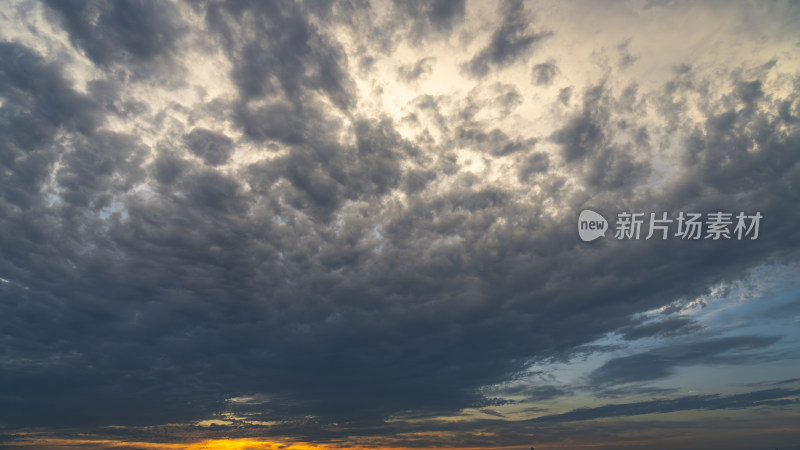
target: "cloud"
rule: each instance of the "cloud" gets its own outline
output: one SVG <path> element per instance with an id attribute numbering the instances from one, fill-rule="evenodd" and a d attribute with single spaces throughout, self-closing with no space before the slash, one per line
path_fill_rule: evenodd
<path id="1" fill-rule="evenodd" d="M 554 61 L 550 61 L 534 65 L 532 71 L 532 82 L 536 85 L 550 85 L 557 73 L 558 73 L 558 69 Z"/>
<path id="2" fill-rule="evenodd" d="M 411 42 L 418 44 L 427 37 L 446 36 L 460 23 L 464 21 L 465 11 L 465 2 L 461 0 L 436 0 L 429 2 L 417 0 L 406 1 L 394 0 L 394 6 L 401 12 L 407 15 L 411 20 L 411 25 L 408 29 L 408 37 Z"/>
<path id="3" fill-rule="evenodd" d="M 74 45 L 83 50 L 88 58 L 98 65 L 129 68 L 136 77 L 147 77 L 170 68 L 162 66 L 173 62 L 173 53 L 185 27 L 182 21 L 177 7 L 173 4 L 147 0 L 125 0 L 117 2 L 108 3 L 96 1 L 85 2 L 65 1 L 53 1 L 46 4 L 55 12 Z"/>
<path id="4" fill-rule="evenodd" d="M 100 132 L 87 139 L 77 139 L 71 143 L 61 160 L 61 166 L 55 175 L 61 190 L 61 196 L 65 202 L 73 205 L 87 207 L 97 210 L 108 206 L 114 195 L 128 191 L 143 178 L 144 171 L 141 167 L 146 152 L 137 140 L 131 136 Z"/>
<path id="5" fill-rule="evenodd" d="M 492 130 L 488 133 L 481 130 L 477 130 L 473 128 L 459 128 L 457 131 L 457 137 L 461 140 L 469 145 L 473 146 L 496 156 L 503 156 L 533 148 L 537 141 L 535 138 L 527 139 L 512 139 L 505 133 L 497 129 Z"/>
<path id="6" fill-rule="evenodd" d="M 229 159 L 234 148 L 233 141 L 225 135 L 218 134 L 206 129 L 196 128 L 184 137 L 184 139 L 191 152 L 202 159 L 206 164 L 214 166 L 226 163 Z"/>
<path id="7" fill-rule="evenodd" d="M 518 62 L 524 62 L 531 54 L 536 44 L 553 35 L 552 31 L 541 31 L 535 32 L 529 31 L 529 23 L 525 17 L 523 2 L 518 1 L 504 3 L 500 9 L 503 19 L 501 26 L 491 35 L 489 44 L 462 65 L 462 70 L 472 77 L 483 78 L 493 69 L 503 68 Z"/>
<path id="8" fill-rule="evenodd" d="M 624 115 L 624 109 L 620 108 L 620 104 L 626 101 L 625 97 L 635 95 L 635 89 L 625 91 L 620 99 L 611 97 L 603 83 L 586 89 L 583 96 L 583 108 L 572 115 L 561 129 L 555 131 L 550 138 L 561 146 L 561 156 L 567 164 L 579 166 L 584 183 L 589 187 L 606 191 L 623 191 L 632 189 L 650 174 L 650 162 L 638 156 L 648 150 L 646 139 L 640 138 L 641 134 L 632 136 L 628 128 L 620 129 L 611 123 L 612 116 Z M 618 138 L 624 137 L 627 141 Z"/>
<path id="9" fill-rule="evenodd" d="M 407 83 L 413 82 L 428 74 L 430 74 L 433 68 L 433 63 L 435 63 L 436 59 L 435 57 L 427 57 L 419 60 L 413 64 L 405 65 L 398 67 L 398 77 Z"/>
<path id="10" fill-rule="evenodd" d="M 625 340 L 634 340 L 651 337 L 666 337 L 692 333 L 701 330 L 702 326 L 689 318 L 683 317 L 671 317 L 666 319 L 637 325 L 624 327 L 618 330 Z"/>
<path id="11" fill-rule="evenodd" d="M 631 39 L 627 39 L 622 42 L 616 46 L 617 51 L 619 60 L 618 65 L 620 69 L 624 69 L 632 65 L 638 58 L 634 57 L 630 52 L 629 46 L 630 48 Z"/>
<path id="12" fill-rule="evenodd" d="M 527 181 L 534 175 L 547 173 L 550 166 L 549 157 L 548 153 L 537 152 L 539 153 L 532 153 L 523 163 L 520 167 L 518 174 L 521 181 Z"/>
<path id="13" fill-rule="evenodd" d="M 735 364 L 750 360 L 752 355 L 747 353 L 747 350 L 762 349 L 776 343 L 779 338 L 755 336 L 737 336 L 703 341 L 663 346 L 643 353 L 612 359 L 591 373 L 590 377 L 591 381 L 600 385 L 653 380 L 671 375 L 674 369 L 683 366 L 702 364 Z"/>
<path id="14" fill-rule="evenodd" d="M 57 127 L 62 126 L 84 134 L 90 133 L 99 124 L 101 117 L 99 109 L 92 100 L 76 92 L 69 81 L 64 78 L 58 63 L 45 61 L 38 53 L 18 43 L 2 42 L 0 48 L 5 63 L 0 74 L 1 87 L 4 99 L 4 123 L 9 125 L 7 136 L 11 143 L 24 149 L 31 150 L 54 135 Z M 43 93 L 51 94 L 45 97 Z"/>
<path id="15" fill-rule="evenodd" d="M 522 396 L 527 397 L 527 401 L 538 402 L 572 394 L 566 387 L 548 384 L 534 385 L 522 383 L 516 384 L 504 385 L 491 391 L 493 395 L 510 396 Z"/>
<path id="16" fill-rule="evenodd" d="M 565 421 L 574 421 L 589 420 L 612 417 L 629 416 L 691 410 L 706 410 L 737 409 L 753 407 L 774 406 L 783 406 L 797 404 L 798 400 L 795 396 L 800 394 L 800 390 L 788 389 L 769 389 L 726 396 L 714 395 L 688 396 L 665 400 L 656 400 L 633 403 L 608 405 L 592 408 L 578 409 L 560 414 L 542 416 L 532 420 L 534 422 Z"/>
<path id="17" fill-rule="evenodd" d="M 753 75 L 727 66 L 712 74 L 693 68 L 665 74 L 665 84 L 634 85 L 613 69 L 537 105 L 529 79 L 484 82 L 489 73 L 528 60 L 540 42 L 560 35 L 535 29 L 520 2 L 506 5 L 488 43 L 472 55 L 454 54 L 455 66 L 439 55 L 431 81 L 448 89 L 421 93 L 413 82 L 396 87 L 395 47 L 363 37 L 364 19 L 382 14 L 362 7 L 347 20 L 348 4 L 232 2 L 184 3 L 52 4 L 44 15 L 68 40 L 14 28 L 21 38 L 0 43 L 0 278 L 1 361 L 0 422 L 9 429 L 185 424 L 232 416 L 250 433 L 253 420 L 280 422 L 275 429 L 298 438 L 314 439 L 410 432 L 442 426 L 434 422 L 394 424 L 389 418 L 412 416 L 426 418 L 482 409 L 511 417 L 503 408 L 517 395 L 532 401 L 556 400 L 574 391 L 554 381 L 491 393 L 486 387 L 510 382 L 536 362 L 566 360 L 613 331 L 628 339 L 677 335 L 695 330 L 693 322 L 678 318 L 642 323 L 637 314 L 706 293 L 710 285 L 737 279 L 765 261 L 795 261 L 800 243 L 797 220 L 800 133 L 796 90 L 769 84 L 785 81 L 781 60 Z M 620 241 L 609 238 L 588 246 L 576 239 L 577 212 L 592 207 L 609 218 L 620 211 L 760 211 L 765 218 L 760 239 L 746 242 Z M 765 353 L 778 338 L 748 335 L 667 346 L 610 361 L 589 378 L 598 385 L 657 380 L 688 364 L 729 364 Z M 409 81 L 425 75 L 430 52 L 467 17 L 463 2 L 396 4 L 412 22 L 409 36 L 379 21 L 376 27 L 420 50 L 405 73 Z M 218 77 L 206 82 L 177 54 L 207 54 Z M 639 411 L 685 407 L 708 408 L 723 401 L 700 397 L 673 404 L 640 405 Z M 756 400 L 726 396 L 727 405 L 780 401 L 764 394 Z M 633 413 L 604 410 L 559 418 Z M 434 80 L 440 67 L 456 81 Z M 373 58 L 370 71 L 361 71 L 362 58 Z M 391 80 L 372 80 L 385 71 Z"/>
<path id="18" fill-rule="evenodd" d="M 250 3 L 236 3 L 211 4 L 204 10 L 206 22 L 221 44 L 234 66 L 231 75 L 240 95 L 240 115 L 247 131 L 249 121 L 271 120 L 263 117 L 265 113 L 276 113 L 289 116 L 284 125 L 299 125 L 298 121 L 307 119 L 306 109 L 299 100 L 310 92 L 320 92 L 338 107 L 345 109 L 351 107 L 354 100 L 352 81 L 346 71 L 346 56 L 336 41 L 326 38 L 322 31 L 308 21 L 311 11 L 303 11 L 299 5 L 291 3 L 264 4 L 257 2 Z M 254 108 L 248 104 L 250 100 L 260 98 L 272 100 L 267 108 Z M 264 136 L 248 132 L 251 137 L 263 140 Z"/>

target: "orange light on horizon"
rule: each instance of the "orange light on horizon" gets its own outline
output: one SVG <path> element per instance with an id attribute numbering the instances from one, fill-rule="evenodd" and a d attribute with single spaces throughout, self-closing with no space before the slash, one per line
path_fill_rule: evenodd
<path id="1" fill-rule="evenodd" d="M 13 447 L 41 448 L 65 450 L 75 448 L 127 448 L 134 447 L 138 449 L 169 450 L 177 449 L 188 450 L 327 450 L 335 448 L 330 446 L 299 443 L 292 443 L 243 438 L 239 439 L 209 439 L 197 442 L 185 443 L 159 443 L 117 440 L 97 439 L 32 438 L 25 438 L 17 441 L 9 442 L 3 444 Z"/>
<path id="2" fill-rule="evenodd" d="M 223 439 L 208 439 L 196 442 L 174 443 L 164 443 L 103 439 L 78 439 L 25 437 L 15 441 L 2 443 L 8 447 L 50 450 L 95 449 L 127 449 L 131 448 L 153 450 L 442 450 L 438 448 L 377 447 L 356 446 L 297 443 L 264 440 L 255 438 Z M 512 449 L 517 450 L 519 446 L 513 447 L 497 447 L 496 450 Z M 449 450 L 478 450 L 473 448 L 454 448 Z"/>

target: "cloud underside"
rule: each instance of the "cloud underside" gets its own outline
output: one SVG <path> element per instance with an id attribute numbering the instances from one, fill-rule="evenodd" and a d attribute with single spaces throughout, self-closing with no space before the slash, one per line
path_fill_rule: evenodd
<path id="1" fill-rule="evenodd" d="M 684 318 L 655 324 L 638 323 L 635 314 L 705 293 L 711 285 L 737 279 L 759 264 L 797 259 L 800 213 L 800 100 L 797 89 L 773 89 L 773 84 L 797 73 L 725 67 L 713 74 L 688 67 L 674 71 L 668 82 L 650 90 L 614 82 L 617 72 L 639 64 L 624 43 L 625 64 L 565 97 L 565 66 L 530 58 L 560 32 L 540 23 L 518 2 L 498 8 L 493 28 L 457 60 L 453 69 L 471 84 L 450 95 L 417 95 L 407 103 L 403 118 L 369 109 L 360 79 L 372 70 L 359 58 L 390 59 L 398 38 L 413 47 L 470 38 L 464 2 L 386 4 L 406 26 L 390 21 L 372 24 L 348 3 L 181 3 L 120 1 L 36 4 L 61 33 L 72 56 L 49 53 L 10 38 L 0 43 L 0 391 L 0 423 L 9 427 L 185 424 L 230 413 L 244 419 L 287 422 L 286 430 L 318 437 L 333 422 L 367 430 L 392 416 L 452 414 L 466 408 L 490 409 L 510 400 L 485 395 L 480 388 L 509 380 L 536 361 L 569 358 L 587 344 L 617 329 L 628 340 L 692 332 L 700 328 Z M 575 227 L 578 212 L 588 207 L 609 217 L 619 211 L 761 212 L 764 219 L 758 241 L 579 241 Z M 591 375 L 595 383 L 607 386 L 660 379 L 679 366 L 707 361 L 737 364 L 730 352 L 765 349 L 780 339 L 772 335 L 707 341 L 699 347 L 673 346 L 610 361 Z M 578 410 L 542 416 L 535 423 L 697 409 L 716 409 L 783 404 L 798 391 L 766 390 L 738 396 L 698 396 Z M 188 50 L 224 55 L 230 93 L 180 106 L 144 94 L 159 86 L 191 90 Z M 561 89 L 556 126 L 535 136 L 498 125 L 524 103 L 523 89 Z M 389 72 L 391 79 L 412 87 L 428 80 L 447 59 L 423 53 Z M 66 67 L 79 59 L 94 68 L 93 78 L 82 87 Z M 517 67 L 525 69 L 520 86 L 491 79 Z M 349 30 L 356 42 L 337 40 L 335 30 Z"/>

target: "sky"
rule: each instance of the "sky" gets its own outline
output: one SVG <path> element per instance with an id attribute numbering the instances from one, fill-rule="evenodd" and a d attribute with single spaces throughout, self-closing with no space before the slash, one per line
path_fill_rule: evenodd
<path id="1" fill-rule="evenodd" d="M 35 449 L 332 449 L 800 448 L 800 5 L 796 2 L 572 1 L 568 2 L 408 1 L 1 1 L 0 6 L 0 447 Z M 579 230 L 582 210 L 594 211 L 606 230 L 586 241 Z M 695 240 L 679 232 L 689 214 L 697 214 L 702 233 Z M 626 214 L 641 214 L 641 236 L 623 233 Z"/>

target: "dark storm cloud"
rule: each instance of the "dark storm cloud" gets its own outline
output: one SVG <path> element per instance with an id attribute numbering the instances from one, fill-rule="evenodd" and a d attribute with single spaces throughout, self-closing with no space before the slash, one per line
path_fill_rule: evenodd
<path id="1" fill-rule="evenodd" d="M 461 0 L 436 0 L 432 1 L 414 0 L 394 0 L 394 6 L 411 20 L 410 26 L 404 26 L 408 31 L 408 37 L 412 43 L 419 43 L 429 36 L 447 36 L 455 26 L 464 21 L 465 11 L 465 2 Z"/>
<path id="2" fill-rule="evenodd" d="M 777 342 L 779 338 L 771 337 L 749 336 L 741 336 L 671 345 L 654 349 L 643 353 L 612 359 L 599 368 L 592 372 L 589 379 L 598 384 L 635 382 L 652 380 L 665 377 L 671 374 L 674 369 L 683 366 L 703 364 L 735 364 L 751 360 L 753 355 L 746 351 L 762 349 Z"/>
<path id="3" fill-rule="evenodd" d="M 87 56 L 96 64 L 105 67 L 115 66 L 130 69 L 137 77 L 147 77 L 162 70 L 160 66 L 172 62 L 172 54 L 182 33 L 183 25 L 176 5 L 169 3 L 152 0 L 125 0 L 112 2 L 92 1 L 47 1 L 46 3 L 58 16 L 72 43 L 84 51 Z"/>
<path id="4" fill-rule="evenodd" d="M 81 332 L 103 328 L 102 321 L 115 315 L 114 307 L 103 299 L 115 291 L 122 299 L 142 289 L 133 279 L 117 284 L 99 283 L 93 288 L 88 287 L 113 272 L 117 250 L 112 242 L 101 237 L 106 225 L 95 213 L 109 205 L 114 196 L 125 192 L 143 177 L 143 146 L 133 137 L 95 129 L 102 121 L 102 106 L 75 91 L 62 76 L 60 66 L 47 62 L 34 51 L 18 44 L 1 43 L 0 91 L 4 100 L 0 114 L 2 133 L 3 195 L 1 272 L 14 281 L 2 282 L 3 334 L 13 345 L 5 348 L 1 420 L 5 423 L 41 422 L 82 424 L 95 423 L 104 413 L 108 420 L 122 422 L 138 420 L 115 405 L 131 404 L 131 411 L 140 411 L 136 406 L 158 398 L 175 397 L 169 392 L 148 393 L 144 385 L 116 384 L 124 375 L 99 375 L 91 369 L 75 371 L 89 358 L 81 348 L 93 334 Z M 60 204 L 44 190 L 51 174 L 59 187 Z M 176 417 L 175 408 L 167 407 L 152 417 Z M 82 413 L 64 414 L 70 405 L 83 404 Z M 127 350 L 139 347 L 120 342 L 103 344 Z M 112 358 L 108 368 L 123 360 Z M 49 334 L 49 326 L 56 326 L 56 334 Z M 91 255 L 87 254 L 85 244 L 92 247 Z M 136 355 L 128 354 L 129 361 L 136 361 Z M 109 218 L 119 220 L 119 214 Z"/>
<path id="5" fill-rule="evenodd" d="M 303 142 L 308 134 L 314 130 L 318 133 L 322 131 L 318 126 L 328 127 L 315 104 L 303 105 L 298 105 L 283 101 L 277 101 L 265 106 L 251 107 L 243 103 L 237 106 L 235 118 L 247 136 L 256 141 L 273 141 L 293 145 Z"/>
<path id="6" fill-rule="evenodd" d="M 227 55 L 235 67 L 231 75 L 237 87 L 243 104 L 250 100 L 264 97 L 281 102 L 294 103 L 294 109 L 281 111 L 296 117 L 302 110 L 298 104 L 308 92 L 321 92 L 340 108 L 347 109 L 355 99 L 352 93 L 352 81 L 346 71 L 346 56 L 335 40 L 329 39 L 316 27 L 309 22 L 309 17 L 299 4 L 291 2 L 264 3 L 256 1 L 250 2 L 211 3 L 205 10 L 206 21 L 210 29 L 218 34 Z M 245 108 L 243 113 L 248 114 L 251 109 Z M 252 136 L 259 139 L 263 136 Z"/>
<path id="7" fill-rule="evenodd" d="M 255 194 L 274 192 L 290 202 L 284 206 L 265 195 L 260 205 L 232 179 L 165 156 L 155 162 L 157 177 L 176 183 L 176 192 L 151 201 L 131 200 L 126 203 L 129 219 L 111 221 L 109 233 L 98 226 L 72 236 L 80 243 L 105 243 L 106 247 L 69 255 L 76 268 L 58 258 L 64 250 L 50 249 L 52 268 L 62 271 L 60 283 L 49 287 L 17 270 L 14 279 L 37 288 L 19 308 L 63 302 L 80 305 L 72 310 L 55 309 L 37 319 L 50 318 L 51 336 L 36 335 L 37 327 L 24 327 L 38 315 L 15 312 L 3 315 L 24 321 L 14 328 L 29 330 L 14 345 L 17 350 L 37 345 L 42 359 L 55 358 L 78 375 L 91 365 L 104 371 L 88 378 L 104 395 L 91 401 L 82 421 L 155 422 L 165 416 L 150 414 L 153 407 L 177 419 L 203 418 L 225 406 L 221 398 L 264 392 L 271 401 L 245 411 L 258 418 L 301 417 L 311 411 L 324 423 L 336 416 L 360 422 L 404 410 L 444 411 L 488 403 L 474 389 L 498 381 L 520 367 L 525 355 L 567 350 L 627 321 L 601 313 L 611 298 L 624 298 L 630 313 L 644 306 L 628 299 L 661 289 L 639 269 L 642 260 L 660 261 L 634 245 L 608 269 L 631 274 L 628 282 L 607 284 L 591 277 L 578 286 L 560 266 L 571 259 L 572 227 L 545 219 L 518 222 L 531 214 L 530 206 L 515 204 L 504 190 L 483 187 L 466 175 L 450 191 L 433 197 L 414 197 L 409 207 L 389 215 L 377 238 L 369 205 L 342 215 L 341 226 L 311 221 L 301 213 L 309 204 L 335 211 L 341 199 L 368 201 L 399 182 L 398 139 L 389 125 L 366 122 L 358 127 L 356 148 L 294 146 L 288 155 L 259 166 L 250 182 Z M 5 416 L 12 423 L 31 423 L 48 396 L 58 396 L 61 406 L 76 402 L 82 391 L 74 378 L 36 366 L 15 368 L 7 384 L 29 413 Z M 39 394 L 33 385 L 20 390 L 21 378 L 60 383 L 65 389 Z M 33 273 L 47 273 L 39 264 L 12 255 L 6 260 Z M 543 280 L 566 280 L 555 299 Z M 116 402 L 128 405 L 118 416 L 98 413 Z M 65 347 L 48 350 L 47 341 L 60 335 Z M 552 256 L 534 263 L 524 262 L 533 253 Z M 127 393 L 143 391 L 153 392 L 133 402 Z M 499 216 L 515 222 L 505 226 L 494 225 Z M 41 422 L 59 422 L 56 416 L 39 416 Z M 547 322 L 537 321 L 534 314 L 546 314 Z M 568 329 L 584 329 L 579 336 Z M 589 264 L 578 270 L 596 270 Z M 609 292 L 603 300 L 596 292 Z"/>
<path id="8" fill-rule="evenodd" d="M 567 163 L 572 163 L 584 160 L 588 155 L 598 152 L 605 142 L 607 131 L 602 127 L 608 119 L 609 109 L 601 103 L 604 90 L 604 86 L 600 85 L 589 89 L 584 94 L 584 103 L 582 111 L 571 118 L 565 126 L 554 134 L 553 139 L 562 146 L 562 156 Z"/>
<path id="9" fill-rule="evenodd" d="M 771 239 L 765 234 L 764 246 L 738 250 L 731 245 L 719 248 L 725 258 L 674 242 L 658 249 L 630 243 L 595 247 L 604 262 L 601 272 L 592 262 L 566 271 L 560 265 L 575 260 L 571 252 L 573 216 L 565 215 L 562 222 L 531 218 L 536 209 L 515 203 L 502 189 L 479 188 L 478 180 L 464 175 L 451 191 L 432 197 L 413 198 L 409 206 L 392 214 L 378 232 L 381 240 L 370 243 L 369 215 L 366 210 L 344 216 L 340 235 L 350 247 L 337 245 L 333 234 L 317 237 L 307 231 L 325 232 L 320 225 L 302 225 L 308 244 L 283 250 L 284 259 L 306 268 L 294 276 L 308 281 L 334 268 L 348 272 L 368 264 L 370 269 L 359 269 L 359 284 L 342 275 L 324 277 L 320 290 L 335 308 L 320 330 L 300 328 L 294 339 L 304 344 L 292 353 L 306 355 L 296 370 L 285 370 L 291 398 L 306 398 L 311 409 L 329 414 L 345 405 L 348 411 L 371 411 L 378 415 L 386 404 L 403 409 L 412 401 L 434 412 L 464 404 L 480 405 L 482 401 L 467 386 L 491 384 L 494 374 L 513 372 L 514 355 L 559 353 L 630 322 L 619 311 L 634 312 L 660 303 L 662 299 L 702 292 L 711 280 L 719 280 L 727 270 L 743 271 L 754 251 L 769 251 Z M 615 114 L 613 98 L 596 88 L 585 94 L 584 110 L 602 126 L 611 127 L 606 117 Z M 312 384 L 313 372 L 324 367 L 357 368 L 356 382 L 336 372 L 327 385 Z M 443 360 L 458 362 L 465 372 L 449 376 Z M 332 353 L 340 346 L 351 350 L 332 359 L 312 356 Z M 380 298 L 392 298 L 391 314 L 378 307 Z M 547 280 L 563 280 L 556 291 L 541 288 Z M 534 263 L 520 259 L 533 253 L 550 256 Z M 276 402 L 282 411 L 301 411 L 302 407 Z M 495 226 L 496 217 L 510 218 L 514 225 Z M 579 335 L 565 331 L 564 322 L 584 331 Z M 647 277 L 654 264 L 661 268 L 658 278 Z M 270 418 L 269 407 L 264 405 L 258 417 Z M 548 316 L 548 321 L 537 321 L 529 313 Z M 624 279 L 605 277 L 610 273 L 628 274 Z M 318 251 L 321 267 L 308 257 Z M 313 317 L 307 314 L 295 319 L 306 324 Z M 291 185 L 303 188 L 307 185 L 289 177 Z M 281 166 L 267 165 L 280 178 Z M 615 305 L 614 314 L 603 312 L 610 303 Z M 501 311 L 483 320 L 486 310 Z M 324 340 L 314 335 L 330 329 Z M 307 345 L 325 343 L 318 351 Z M 275 361 L 295 361 L 286 355 Z M 293 221 L 291 209 L 283 220 Z M 382 380 L 380 384 L 369 382 L 367 377 Z M 606 141 L 601 139 L 597 149 L 602 151 Z M 502 336 L 517 335 L 513 343 Z M 465 325 L 473 331 L 462 336 Z M 391 336 L 404 336 L 402 344 Z M 366 342 L 354 336 L 371 336 Z M 294 373 L 302 367 L 303 378 Z"/>
<path id="10" fill-rule="evenodd" d="M 512 1 L 502 4 L 500 11 L 503 21 L 500 27 L 491 35 L 489 44 L 481 50 L 469 61 L 462 65 L 462 69 L 472 77 L 480 78 L 484 77 L 493 69 L 499 69 L 513 64 L 517 62 L 524 62 L 531 54 L 536 44 L 552 35 L 551 31 L 540 31 L 536 32 L 529 30 L 529 21 L 524 10 L 524 4 L 520 1 Z"/>
<path id="11" fill-rule="evenodd" d="M 233 141 L 226 136 L 203 128 L 196 128 L 184 137 L 184 139 L 191 152 L 202 159 L 206 164 L 214 166 L 224 164 L 229 160 L 233 150 Z"/>
<path id="12" fill-rule="evenodd" d="M 16 43 L 0 42 L 0 58 L 3 62 L 0 73 L 0 90 L 7 104 L 3 108 L 3 123 L 9 126 L 3 135 L 7 142 L 25 149 L 32 149 L 51 138 L 59 126 L 64 126 L 72 130 L 86 134 L 91 132 L 101 120 L 99 108 L 89 99 L 75 91 L 71 85 L 61 74 L 60 64 L 47 62 L 35 51 Z"/>
<path id="13" fill-rule="evenodd" d="M 647 140 L 632 132 L 628 126 L 618 118 L 627 109 L 634 111 L 636 106 L 633 100 L 635 89 L 627 90 L 618 98 L 611 97 L 603 84 L 586 89 L 582 109 L 574 114 L 561 129 L 556 131 L 550 138 L 561 145 L 561 155 L 568 164 L 578 166 L 584 182 L 588 187 L 597 188 L 606 191 L 622 191 L 629 190 L 638 185 L 650 172 L 649 163 L 635 157 L 647 151 Z M 621 143 L 615 136 L 628 136 L 627 142 Z"/>
<path id="14" fill-rule="evenodd" d="M 549 155 L 545 153 L 533 153 L 526 158 L 520 166 L 518 173 L 519 181 L 528 181 L 533 175 L 547 173 L 550 164 L 549 159 Z"/>
<path id="15" fill-rule="evenodd" d="M 554 61 L 548 61 L 548 62 L 537 64 L 533 66 L 532 73 L 532 82 L 536 85 L 549 85 L 552 81 L 558 72 L 558 69 Z"/>
<path id="16" fill-rule="evenodd" d="M 91 133 L 102 120 L 101 110 L 92 100 L 76 92 L 68 81 L 63 78 L 58 64 L 46 62 L 37 52 L 16 43 L 0 42 L 0 95 L 4 100 L 0 115 L 0 164 L 5 169 L 0 177 L 2 181 L 2 197 L 5 203 L 3 209 L 13 205 L 22 209 L 34 208 L 42 203 L 38 188 L 48 179 L 58 154 L 50 148 L 59 130 L 68 130 L 81 135 Z"/>
<path id="17" fill-rule="evenodd" d="M 328 217 L 344 200 L 370 199 L 383 194 L 401 181 L 400 161 L 414 151 L 412 145 L 403 140 L 388 121 L 379 122 L 362 120 L 355 124 L 356 144 L 353 148 L 340 146 L 332 139 L 325 141 L 323 136 L 314 137 L 311 143 L 294 146 L 288 155 L 277 158 L 267 164 L 257 164 L 250 168 L 251 184 L 265 195 L 271 190 L 295 208 Z M 288 181 L 288 185 L 279 183 L 280 179 Z"/>
<path id="18" fill-rule="evenodd" d="M 175 152 L 167 150 L 162 150 L 157 156 L 151 167 L 153 177 L 160 183 L 164 185 L 171 185 L 184 173 L 190 168 L 190 164 L 183 158 Z"/>
<path id="19" fill-rule="evenodd" d="M 144 171 L 141 166 L 145 156 L 145 150 L 135 137 L 103 132 L 95 135 L 88 139 L 76 139 L 69 146 L 61 160 L 62 165 L 56 173 L 56 180 L 63 191 L 61 195 L 65 202 L 73 205 L 87 207 L 98 210 L 109 205 L 114 195 L 126 192 L 132 188 L 135 183 L 143 179 Z"/>
<path id="20" fill-rule="evenodd" d="M 61 77 L 59 67 L 19 44 L 1 45 L 0 72 L 3 181 L 0 226 L 0 306 L 3 358 L 0 379 L 0 422 L 10 427 L 187 423 L 233 412 L 255 419 L 281 421 L 277 429 L 303 438 L 342 437 L 330 425 L 347 424 L 352 435 L 386 431 L 388 416 L 450 414 L 466 408 L 494 409 L 510 400 L 482 388 L 506 382 L 534 362 L 568 358 L 594 340 L 619 329 L 631 336 L 677 332 L 683 325 L 648 331 L 635 314 L 705 293 L 710 285 L 735 279 L 765 261 L 796 259 L 800 167 L 797 92 L 771 93 L 756 79 L 737 79 L 735 88 L 705 95 L 722 110 L 702 107 L 697 115 L 675 114 L 686 133 L 675 175 L 658 190 L 648 189 L 650 167 L 636 158 L 651 144 L 637 137 L 644 122 L 635 89 L 618 95 L 603 83 L 574 96 L 583 100 L 551 139 L 559 154 L 549 155 L 532 140 L 478 119 L 480 111 L 508 117 L 522 97 L 509 86 L 476 88 L 463 104 L 435 97 L 420 98 L 417 109 L 440 119 L 443 144 L 403 139 L 390 118 L 359 117 L 343 51 L 323 26 L 330 11 L 301 4 L 231 2 L 194 4 L 231 63 L 236 96 L 228 105 L 203 105 L 242 131 L 260 161 L 227 172 L 219 167 L 234 151 L 225 137 L 181 127 L 149 149 L 134 136 L 97 129 L 105 112 L 156 122 L 163 112 L 118 103 L 119 84 L 94 83 L 85 97 Z M 574 228 L 578 212 L 588 206 L 610 215 L 621 210 L 761 211 L 765 218 L 758 241 L 727 242 L 579 241 Z M 637 356 L 653 368 L 621 373 L 635 360 L 613 360 L 594 376 L 603 383 L 656 379 L 680 364 L 734 361 L 731 351 L 767 349 L 771 338 L 746 338 L 700 342 L 697 347 L 667 347 Z M 161 54 L 121 33 L 136 25 L 124 24 L 107 33 L 78 15 L 69 36 L 100 64 L 135 65 Z M 513 4 L 489 46 L 472 61 L 482 72 L 524 59 L 542 35 L 530 31 L 518 4 Z M 463 171 L 457 142 L 481 147 L 487 160 L 499 155 L 523 164 L 508 169 L 526 182 L 524 190 Z M 677 73 L 673 85 L 663 87 L 654 123 L 688 107 L 679 100 L 701 87 Z M 521 393 L 537 400 L 562 394 L 548 382 Z M 435 425 L 409 423 L 396 426 L 411 431 Z M 130 14 L 130 21 L 152 18 L 147 14 Z"/>

